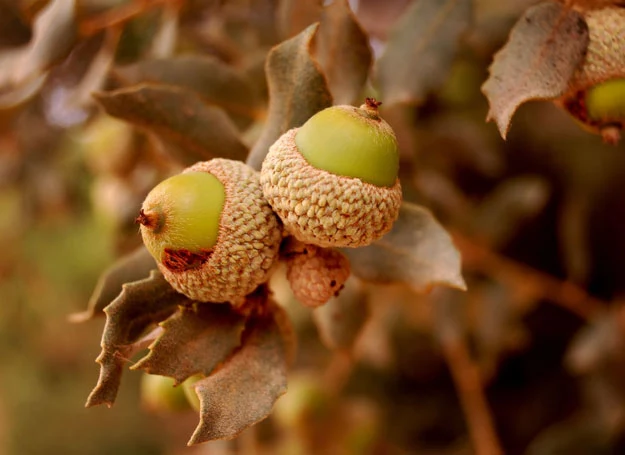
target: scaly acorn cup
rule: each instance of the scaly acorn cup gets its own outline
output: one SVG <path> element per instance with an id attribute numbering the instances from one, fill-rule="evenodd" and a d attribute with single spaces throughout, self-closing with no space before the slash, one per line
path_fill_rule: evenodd
<path id="1" fill-rule="evenodd" d="M 263 196 L 258 173 L 242 162 L 224 159 L 214 159 L 210 161 L 197 163 L 156 186 L 147 196 L 137 219 L 145 245 L 155 259 L 160 270 L 175 290 L 194 300 L 202 302 L 230 302 L 236 307 L 244 302 L 244 297 L 268 279 L 271 268 L 278 257 L 279 246 L 282 238 L 280 223 Z"/>
<path id="2" fill-rule="evenodd" d="M 340 251 L 332 249 L 326 249 L 313 245 L 294 241 L 288 246 L 289 251 L 285 254 L 287 269 L 286 275 L 294 295 L 303 305 L 314 308 L 323 305 L 334 296 L 338 296 L 350 274 L 350 267 L 349 260 Z"/>
<path id="3" fill-rule="evenodd" d="M 556 102 L 582 123 L 586 129 L 602 135 L 605 142 L 616 143 L 620 140 L 620 132 L 625 124 L 625 7 L 609 7 L 604 9 L 591 10 L 585 13 L 585 18 L 589 31 L 589 43 L 584 61 L 569 83 L 569 90 Z"/>
<path id="4" fill-rule="evenodd" d="M 399 158 L 397 140 L 391 127 L 378 114 L 379 103 L 368 98 L 360 108 L 345 105 L 330 107 L 312 116 L 302 127 L 289 130 L 271 146 L 262 166 L 260 179 L 265 197 L 284 224 L 286 230 L 300 241 L 324 247 L 359 247 L 369 245 L 389 231 L 398 216 L 402 198 L 400 183 L 398 177 Z"/>

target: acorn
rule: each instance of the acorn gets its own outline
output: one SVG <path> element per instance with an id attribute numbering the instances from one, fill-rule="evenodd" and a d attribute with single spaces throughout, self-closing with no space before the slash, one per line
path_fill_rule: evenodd
<path id="1" fill-rule="evenodd" d="M 350 275 L 350 267 L 349 260 L 340 251 L 332 249 L 325 249 L 317 246 L 296 241 L 289 241 L 285 255 L 287 268 L 286 275 L 294 295 L 299 302 L 306 306 L 314 308 L 322 305 L 339 294 Z"/>
<path id="2" fill-rule="evenodd" d="M 589 31 L 589 43 L 584 60 L 569 83 L 569 88 L 564 96 L 557 101 L 563 107 L 589 130 L 601 134 L 607 143 L 617 143 L 625 123 L 625 83 L 621 82 L 625 79 L 625 8 L 617 7 L 609 7 L 585 12 L 585 18 Z"/>
<path id="3" fill-rule="evenodd" d="M 144 373 L 141 379 L 140 388 L 140 397 L 142 406 L 149 411 L 157 413 L 170 413 L 191 410 L 191 405 L 182 386 L 176 386 L 174 379 L 169 377 Z"/>
<path id="4" fill-rule="evenodd" d="M 398 177 L 399 157 L 397 140 L 391 127 L 379 116 L 378 107 L 381 103 L 369 98 L 358 108 L 346 105 L 334 106 L 323 110 L 312 116 L 303 126 L 289 130 L 271 146 L 262 166 L 260 179 L 265 197 L 282 221 L 287 232 L 302 242 L 325 247 L 359 247 L 369 245 L 389 231 L 398 216 L 402 198 L 401 187 Z"/>
<path id="5" fill-rule="evenodd" d="M 197 163 L 182 172 L 161 182 L 147 196 L 137 219 L 144 243 L 156 261 L 159 269 L 175 290 L 196 301 L 205 302 L 229 302 L 236 306 L 243 304 L 245 296 L 267 280 L 272 267 L 277 258 L 282 236 L 280 222 L 263 196 L 258 173 L 242 162 L 224 159 L 214 159 L 210 161 Z"/>

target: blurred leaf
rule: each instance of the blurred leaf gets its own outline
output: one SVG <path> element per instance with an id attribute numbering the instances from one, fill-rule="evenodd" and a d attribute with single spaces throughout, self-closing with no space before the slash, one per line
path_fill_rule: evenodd
<path id="1" fill-rule="evenodd" d="M 491 192 L 471 215 L 472 227 L 474 232 L 489 245 L 496 247 L 500 246 L 511 240 L 526 221 L 530 220 L 542 211 L 550 197 L 550 189 L 546 180 L 537 176 L 520 176 L 505 180 Z"/>
<path id="2" fill-rule="evenodd" d="M 350 349 L 359 335 L 369 316 L 369 311 L 365 297 L 365 293 L 357 279 L 351 277 L 346 283 L 345 287 L 338 296 L 331 299 L 324 305 L 316 309 L 313 313 L 313 317 L 322 340 L 326 347 L 333 349 Z"/>
<path id="3" fill-rule="evenodd" d="M 23 45 L 29 42 L 31 38 L 31 32 L 30 28 L 21 15 L 15 1 L 7 0 L 0 0 L 0 50 L 6 47 L 11 47 Z"/>
<path id="4" fill-rule="evenodd" d="M 392 30 L 386 49 L 378 61 L 377 76 L 382 94 L 382 99 L 386 104 L 403 103 L 410 103 L 422 101 L 428 93 L 442 86 L 450 72 L 461 34 L 468 28 L 471 20 L 471 0 L 419 0 L 409 6 Z"/>
<path id="5" fill-rule="evenodd" d="M 96 361 L 101 365 L 98 383 L 89 396 L 86 405 L 88 407 L 101 404 L 105 404 L 110 407 L 114 403 L 120 383 L 124 364 L 130 361 L 130 357 L 135 350 L 134 343 L 141 341 L 141 337 L 150 326 L 165 319 L 176 310 L 179 305 L 189 302 L 187 297 L 176 292 L 159 272 L 153 270 L 148 278 L 124 285 L 122 292 L 104 311 L 107 317 L 101 343 L 102 351 Z"/>
<path id="6" fill-rule="evenodd" d="M 1 68 L 14 72 L 13 76 L 14 80 L 20 81 L 46 70 L 49 66 L 65 57 L 70 51 L 75 41 L 77 33 L 75 11 L 75 0 L 53 0 L 42 10 L 35 20 L 33 38 L 24 54 L 20 56 L 19 65 L 14 68 Z"/>
<path id="7" fill-rule="evenodd" d="M 197 444 L 216 439 L 232 439 L 246 428 L 262 420 L 268 416 L 276 400 L 286 392 L 286 380 L 287 366 L 285 342 L 280 327 L 272 313 L 267 315 L 250 320 L 244 333 L 242 346 L 216 373 L 196 383 L 194 387 L 200 399 L 200 422 L 190 440 L 189 445 Z"/>
<path id="8" fill-rule="evenodd" d="M 122 288 L 124 284 L 140 280 L 149 276 L 151 270 L 156 269 L 156 264 L 153 258 L 145 247 L 141 246 L 130 253 L 120 258 L 112 265 L 102 273 L 88 302 L 88 310 L 70 315 L 71 322 L 83 322 L 104 314 L 103 310 L 108 305 L 122 292 Z"/>
<path id="9" fill-rule="evenodd" d="M 176 157 L 183 164 L 189 165 L 199 161 L 220 157 L 238 160 L 244 160 L 248 150 L 239 139 L 237 129 L 221 108 L 205 105 L 196 94 L 185 89 L 169 87 L 163 85 L 139 84 L 139 85 L 109 92 L 102 92 L 94 95 L 108 114 L 127 121 L 154 134 L 166 144 L 171 143 L 174 147 L 170 153 L 179 151 L 181 155 Z"/>
<path id="10" fill-rule="evenodd" d="M 206 376 L 210 375 L 216 366 L 223 362 L 227 357 L 239 344 L 245 321 L 243 316 L 233 311 L 229 304 L 212 304 L 200 303 L 191 308 L 184 308 L 162 323 L 163 334 L 150 347 L 150 353 L 134 365 L 131 369 L 143 369 L 146 373 L 172 377 L 177 385 L 189 377 L 197 373 L 201 373 Z"/>
<path id="11" fill-rule="evenodd" d="M 295 37 L 276 46 L 269 52 L 266 63 L 266 69 L 270 98 L 267 122 L 261 136 L 252 149 L 246 163 L 253 168 L 259 170 L 269 148 L 283 133 L 292 128 L 300 126 L 314 114 L 332 104 L 332 98 L 325 79 L 311 55 L 311 42 L 317 30 L 317 25 L 312 25 Z"/>
<path id="12" fill-rule="evenodd" d="M 443 285 L 463 290 L 467 288 L 461 274 L 460 254 L 454 246 L 449 235 L 428 210 L 410 203 L 404 203 L 401 208 L 399 217 L 390 232 L 373 244 L 362 248 L 342 249 L 343 253 L 349 258 L 353 274 L 365 280 L 383 283 L 391 283 L 402 282 L 417 291 L 424 291 L 436 285 Z"/>
<path id="13" fill-rule="evenodd" d="M 43 86 L 47 79 L 48 73 L 44 73 L 36 77 L 29 79 L 11 87 L 8 91 L 3 91 L 0 86 L 0 109 L 9 109 L 17 106 L 25 102 L 38 93 Z M 12 65 L 12 63 L 8 63 L 1 60 L 0 57 L 0 67 L 5 65 Z M 1 69 L 0 71 L 0 84 L 2 78 Z"/>
<path id="14" fill-rule="evenodd" d="M 277 16 L 276 20 L 279 33 L 285 39 L 290 38 L 297 34 L 313 23 L 318 21 L 321 13 L 322 5 L 322 0 L 280 0 L 278 3 Z"/>
<path id="15" fill-rule="evenodd" d="M 572 76 L 583 58 L 588 44 L 588 28 L 581 14 L 573 9 L 556 2 L 545 2 L 528 9 L 524 15 L 515 25 L 505 46 L 497 53 L 489 70 L 491 75 L 481 88 L 488 99 L 490 107 L 487 120 L 495 119 L 501 135 L 505 140 L 514 111 L 525 101 L 551 99 L 558 97 L 564 93 Z"/>
<path id="16" fill-rule="evenodd" d="M 541 431 L 528 447 L 526 455 L 611 455 L 615 454 L 612 440 L 605 427 L 601 426 L 594 415 L 578 415 L 552 425 Z"/>
<path id="17" fill-rule="evenodd" d="M 200 56 L 192 55 L 152 60 L 142 60 L 137 63 L 117 69 L 114 73 L 125 85 L 133 85 L 143 82 L 151 82 L 182 87 L 196 92 L 209 104 L 221 107 L 242 127 L 247 126 L 251 120 L 257 117 L 257 101 L 249 81 L 227 65 L 213 57 L 204 55 Z"/>
<path id="18" fill-rule="evenodd" d="M 315 53 L 327 79 L 335 104 L 352 104 L 357 102 L 361 96 L 368 77 L 372 61 L 372 55 L 367 35 L 357 22 L 346 0 L 335 0 L 332 4 L 324 8 L 315 42 L 316 46 Z"/>

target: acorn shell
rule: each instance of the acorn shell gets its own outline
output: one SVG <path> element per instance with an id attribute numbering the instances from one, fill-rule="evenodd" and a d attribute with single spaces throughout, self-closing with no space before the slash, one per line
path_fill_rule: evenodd
<path id="1" fill-rule="evenodd" d="M 235 306 L 242 304 L 245 296 L 267 280 L 271 269 L 278 256 L 279 247 L 282 237 L 280 222 L 263 196 L 258 173 L 242 162 L 224 159 L 214 159 L 210 161 L 197 163 L 182 172 L 198 171 L 209 172 L 218 178 L 224 186 L 226 197 L 220 220 L 219 231 L 217 242 L 207 260 L 198 267 L 185 270 L 170 270 L 165 265 L 158 263 L 159 268 L 168 282 L 179 292 L 194 300 L 204 302 L 229 302 Z"/>
<path id="2" fill-rule="evenodd" d="M 286 230 L 300 241 L 324 247 L 360 247 L 370 244 L 381 237 L 390 230 L 398 215 L 402 199 L 401 186 L 398 178 L 392 187 L 379 187 L 356 178 L 336 175 L 326 171 L 315 168 L 309 164 L 299 151 L 295 142 L 297 127 L 286 132 L 271 146 L 262 166 L 260 179 L 265 197 L 282 221 Z"/>
<path id="3" fill-rule="evenodd" d="M 317 307 L 324 304 L 333 297 L 338 295 L 350 275 L 350 267 L 349 260 L 340 251 L 332 249 L 326 249 L 312 245 L 303 245 L 303 251 L 291 255 L 286 259 L 287 271 L 287 277 L 294 295 L 303 305 L 310 307 Z"/>

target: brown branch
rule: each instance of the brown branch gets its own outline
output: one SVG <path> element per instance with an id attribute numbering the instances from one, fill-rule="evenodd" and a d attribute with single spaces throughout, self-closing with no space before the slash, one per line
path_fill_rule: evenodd
<path id="1" fill-rule="evenodd" d="M 479 271 L 498 281 L 538 299 L 544 298 L 570 311 L 585 320 L 591 320 L 608 308 L 606 303 L 590 295 L 583 289 L 574 283 L 562 281 L 550 275 L 504 257 L 462 234 L 454 232 L 453 237 L 455 244 L 460 251 L 466 268 Z"/>
<path id="2" fill-rule="evenodd" d="M 502 455 L 503 451 L 494 428 L 493 421 L 482 386 L 481 376 L 478 367 L 470 355 L 464 339 L 456 334 L 448 334 L 440 339 L 444 355 L 449 367 L 466 417 L 470 435 L 473 443 L 476 455 Z"/>

